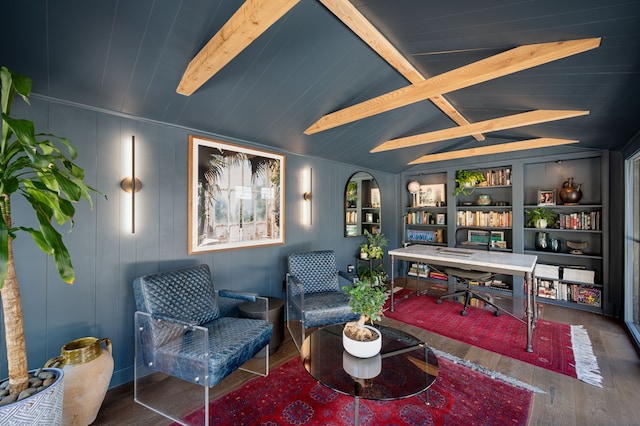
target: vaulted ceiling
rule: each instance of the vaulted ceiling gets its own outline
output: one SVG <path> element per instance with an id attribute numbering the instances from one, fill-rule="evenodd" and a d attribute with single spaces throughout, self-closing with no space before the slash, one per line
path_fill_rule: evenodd
<path id="1" fill-rule="evenodd" d="M 426 155 L 472 148 L 484 152 L 502 151 L 504 144 L 534 140 L 523 147 L 535 147 L 544 140 L 578 140 L 566 149 L 586 148 L 620 150 L 640 131 L 640 1 L 604 0 L 485 0 L 481 1 L 361 0 L 208 0 L 62 1 L 4 1 L 0 22 L 0 64 L 34 79 L 34 94 L 190 128 L 252 142 L 288 152 L 310 155 L 392 173 L 408 169 L 410 163 Z M 189 96 L 176 92 L 191 60 L 216 36 L 221 44 L 212 56 L 229 58 Z M 557 53 L 562 46 L 585 40 L 589 47 L 513 71 L 514 62 L 532 60 L 543 48 Z M 376 114 L 338 123 L 332 119 L 346 111 L 359 110 L 370 100 Z M 247 24 L 240 31 L 250 42 L 240 48 L 229 35 L 230 25 L 243 21 Z M 408 103 L 396 101 L 415 89 L 422 94 Z M 425 144 L 422 134 L 435 132 L 444 139 Z M 313 129 L 324 119 L 333 123 L 331 127 Z M 252 12 L 240 17 L 227 23 L 240 9 Z M 283 3 L 281 17 L 268 9 Z M 421 142 L 397 149 L 393 142 Z M 258 34 L 250 33 L 261 24 L 265 29 Z M 390 150 L 379 147 L 392 140 Z M 552 118 L 560 110 L 563 118 Z M 262 17 L 272 15 L 272 23 Z"/>

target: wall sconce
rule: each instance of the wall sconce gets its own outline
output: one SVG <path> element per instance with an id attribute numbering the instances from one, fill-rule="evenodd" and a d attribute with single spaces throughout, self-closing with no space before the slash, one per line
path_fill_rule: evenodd
<path id="1" fill-rule="evenodd" d="M 412 207 L 416 207 L 417 205 L 417 193 L 419 192 L 420 188 L 420 183 L 417 181 L 412 181 L 408 184 L 407 188 L 410 193 L 411 193 L 412 197 Z"/>
<path id="2" fill-rule="evenodd" d="M 312 225 L 312 167 L 304 170 L 303 171 L 302 187 L 303 193 L 302 218 L 303 225 Z"/>
<path id="3" fill-rule="evenodd" d="M 136 177 L 135 168 L 135 136 L 132 135 L 131 140 L 131 176 L 124 178 L 121 182 L 121 186 L 124 191 L 131 194 L 131 233 L 134 234 L 135 232 L 135 194 L 141 190 L 142 184 L 140 180 Z"/>

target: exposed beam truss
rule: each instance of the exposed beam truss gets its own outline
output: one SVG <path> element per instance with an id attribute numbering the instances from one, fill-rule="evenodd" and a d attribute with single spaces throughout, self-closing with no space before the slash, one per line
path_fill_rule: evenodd
<path id="1" fill-rule="evenodd" d="M 323 116 L 306 130 L 304 134 L 312 134 L 339 126 L 431 98 L 437 96 L 504 76 L 596 48 L 600 43 L 601 38 L 590 38 L 577 40 L 524 45 L 422 81 Z"/>
<path id="2" fill-rule="evenodd" d="M 348 0 L 318 0 L 324 5 L 353 32 L 357 35 L 366 43 L 381 57 L 395 69 L 411 83 L 416 83 L 424 81 L 426 79 L 365 16 Z M 443 96 L 439 94 L 430 98 L 434 105 L 437 107 L 457 124 L 463 126 L 471 123 Z M 480 141 L 485 139 L 482 134 L 474 134 L 473 137 Z"/>
<path id="3" fill-rule="evenodd" d="M 471 135 L 477 132 L 492 132 L 502 130 L 509 129 L 580 116 L 589 114 L 589 111 L 571 110 L 536 110 L 528 112 L 492 119 L 463 126 L 456 127 L 390 140 L 385 142 L 370 151 L 373 153 L 421 145 Z"/>
<path id="4" fill-rule="evenodd" d="M 488 155 L 533 149 L 578 143 L 579 141 L 575 140 L 548 138 L 536 138 L 522 141 L 499 144 L 446 152 L 425 155 L 407 164 L 411 165 L 422 164 L 424 163 L 465 158 L 484 155 Z"/>
<path id="5" fill-rule="evenodd" d="M 225 66 L 272 25 L 297 4 L 301 0 L 247 0 L 190 62 L 177 88 L 177 92 L 187 96 L 192 94 Z"/>

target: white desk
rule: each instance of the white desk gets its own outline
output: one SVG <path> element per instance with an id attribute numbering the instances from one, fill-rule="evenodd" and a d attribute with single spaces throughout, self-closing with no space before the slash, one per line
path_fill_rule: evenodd
<path id="1" fill-rule="evenodd" d="M 526 352 L 533 352 L 532 341 L 532 336 L 534 324 L 534 307 L 532 301 L 532 291 L 535 303 L 535 293 L 533 283 L 534 271 L 538 256 L 506 252 L 473 250 L 423 245 L 413 245 L 403 248 L 394 249 L 387 252 L 391 257 L 391 311 L 394 312 L 394 263 L 395 259 L 419 263 L 489 272 L 524 277 L 526 299 L 526 321 L 520 320 L 527 325 L 527 341 Z"/>

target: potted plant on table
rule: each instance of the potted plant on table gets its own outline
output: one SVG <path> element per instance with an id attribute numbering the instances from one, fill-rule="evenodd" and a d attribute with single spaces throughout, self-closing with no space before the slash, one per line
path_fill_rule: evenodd
<path id="1" fill-rule="evenodd" d="M 3 66 L 0 70 L 2 119 L 2 130 L 0 142 L 0 292 L 4 317 L 5 337 L 7 352 L 9 401 L 29 388 L 29 377 L 21 302 L 12 243 L 19 231 L 27 232 L 45 253 L 52 256 L 60 277 L 70 285 L 74 280 L 74 271 L 69 253 L 53 221 L 60 225 L 69 222 L 72 226 L 75 210 L 73 203 L 83 198 L 93 205 L 90 193 L 96 191 L 84 183 L 84 170 L 73 163 L 77 155 L 76 150 L 66 139 L 47 134 L 35 134 L 33 122 L 11 117 L 11 108 L 14 96 L 19 95 L 28 105 L 32 84 L 31 79 L 12 72 Z M 27 200 L 37 218 L 38 228 L 16 226 L 12 223 L 11 198 L 15 194 L 19 194 Z M 59 399 L 59 407 L 47 404 L 47 410 L 56 416 L 62 412 L 62 386 L 59 392 L 41 391 L 23 400 L 38 417 L 39 421 L 51 421 L 58 423 L 57 419 L 48 419 L 34 409 L 34 400 L 48 396 Z M 12 406 L 10 410 L 0 406 L 0 423 L 6 424 L 12 421 L 5 416 L 26 415 Z M 56 383 L 61 382 L 62 370 L 52 369 L 59 376 Z"/>
<path id="2" fill-rule="evenodd" d="M 373 327 L 374 321 L 378 321 L 382 318 L 384 304 L 388 297 L 385 285 L 376 283 L 384 281 L 384 272 L 371 271 L 368 276 L 360 275 L 364 278 L 352 285 L 342 288 L 349 296 L 349 306 L 353 312 L 360 315 L 358 320 L 346 324 L 343 331 L 343 346 L 348 353 L 357 357 L 366 358 L 378 354 L 381 348 L 382 339 L 379 330 Z"/>
<path id="3" fill-rule="evenodd" d="M 485 178 L 482 172 L 477 171 L 459 170 L 456 173 L 455 182 L 458 184 L 454 191 L 454 195 L 456 196 L 462 193 L 466 195 L 469 195 L 473 193 L 477 185 L 485 181 Z"/>
<path id="4" fill-rule="evenodd" d="M 527 226 L 531 227 L 540 228 L 545 228 L 553 223 L 556 219 L 556 215 L 550 208 L 546 207 L 538 207 L 531 210 L 526 210 L 527 220 Z"/>

